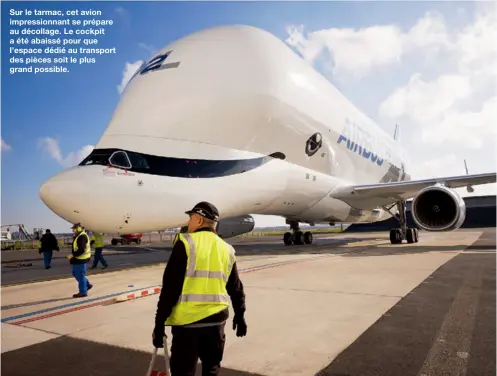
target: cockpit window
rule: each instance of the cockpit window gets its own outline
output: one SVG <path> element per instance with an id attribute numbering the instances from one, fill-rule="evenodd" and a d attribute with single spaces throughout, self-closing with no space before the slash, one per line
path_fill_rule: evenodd
<path id="1" fill-rule="evenodd" d="M 148 164 L 146 159 L 142 156 L 136 153 L 132 152 L 127 152 L 127 154 L 133 168 L 140 169 L 140 170 L 144 169 L 148 169 L 150 168 Z"/>
<path id="2" fill-rule="evenodd" d="M 127 169 L 131 168 L 131 164 L 128 157 L 127 153 L 123 151 L 115 151 L 111 156 L 109 160 L 110 164 L 115 167 Z"/>
<path id="3" fill-rule="evenodd" d="M 109 158 L 111 154 L 111 153 L 103 151 L 98 152 L 98 150 L 93 152 L 84 159 L 80 164 L 81 166 L 86 165 L 108 165 Z"/>
<path id="4" fill-rule="evenodd" d="M 188 159 L 171 157 L 159 156 L 119 149 L 109 148 L 107 149 L 94 149 L 90 155 L 79 164 L 81 166 L 92 165 L 113 166 L 117 168 L 126 169 L 132 172 L 163 176 L 186 178 L 213 178 L 226 176 L 243 173 L 250 171 L 263 165 L 275 159 L 284 159 L 287 157 L 282 153 L 277 152 L 269 155 L 249 159 L 227 160 Z"/>

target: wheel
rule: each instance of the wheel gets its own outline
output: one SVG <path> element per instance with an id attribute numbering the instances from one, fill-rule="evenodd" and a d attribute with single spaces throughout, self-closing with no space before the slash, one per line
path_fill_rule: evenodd
<path id="1" fill-rule="evenodd" d="M 293 243 L 297 245 L 305 244 L 304 243 L 304 235 L 302 231 L 296 231 L 293 235 Z"/>
<path id="2" fill-rule="evenodd" d="M 413 228 L 413 230 L 415 237 L 415 242 L 416 244 L 419 240 L 419 233 L 417 228 Z"/>
<path id="3" fill-rule="evenodd" d="M 115 246 L 116 244 L 117 246 L 118 242 L 116 239 L 112 239 L 111 242 L 111 244 Z"/>
<path id="4" fill-rule="evenodd" d="M 310 231 L 304 233 L 304 243 L 307 244 L 312 244 L 313 240 L 313 235 Z"/>
<path id="5" fill-rule="evenodd" d="M 402 240 L 400 229 L 391 229 L 390 232 L 390 238 L 391 244 L 399 244 L 403 241 Z"/>
<path id="6" fill-rule="evenodd" d="M 292 234 L 290 232 L 286 232 L 284 235 L 283 240 L 284 240 L 284 244 L 287 245 L 287 246 L 292 244 Z"/>
<path id="7" fill-rule="evenodd" d="M 141 244 L 141 240 L 142 242 L 141 238 L 137 238 L 136 240 L 136 244 L 139 244 L 137 245 Z"/>
<path id="8" fill-rule="evenodd" d="M 121 239 L 121 245 L 125 245 L 126 243 L 126 239 Z"/>
<path id="9" fill-rule="evenodd" d="M 410 228 L 408 228 L 406 232 L 406 237 L 407 243 L 411 244 L 415 242 L 416 236 L 414 229 Z"/>

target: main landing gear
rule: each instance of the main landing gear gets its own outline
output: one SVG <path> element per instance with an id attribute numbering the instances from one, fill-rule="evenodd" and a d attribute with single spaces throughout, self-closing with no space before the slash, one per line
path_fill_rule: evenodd
<path id="1" fill-rule="evenodd" d="M 294 232 L 285 232 L 283 239 L 285 245 L 291 245 L 292 243 L 296 245 L 308 244 L 312 244 L 313 240 L 313 236 L 311 232 L 307 231 L 308 232 L 302 232 L 299 227 L 299 222 L 290 222 L 290 229 Z"/>
<path id="2" fill-rule="evenodd" d="M 401 244 L 404 239 L 410 244 L 419 242 L 418 228 L 408 228 L 407 225 L 406 206 L 405 201 L 400 201 L 396 203 L 398 210 L 398 215 L 393 216 L 399 221 L 400 227 L 398 228 L 394 228 L 390 230 L 390 240 L 391 244 Z M 393 206 L 389 208 L 383 208 L 390 212 L 390 210 Z"/>

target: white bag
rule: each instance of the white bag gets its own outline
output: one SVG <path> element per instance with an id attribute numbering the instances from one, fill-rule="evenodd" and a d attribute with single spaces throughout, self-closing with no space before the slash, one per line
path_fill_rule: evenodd
<path id="1" fill-rule="evenodd" d="M 170 369 L 169 356 L 167 346 L 167 340 L 165 336 L 163 340 L 164 346 L 165 368 L 165 372 L 158 371 L 153 369 L 154 368 L 158 350 L 158 348 L 154 348 L 152 355 L 152 357 L 146 376 L 171 376 Z"/>

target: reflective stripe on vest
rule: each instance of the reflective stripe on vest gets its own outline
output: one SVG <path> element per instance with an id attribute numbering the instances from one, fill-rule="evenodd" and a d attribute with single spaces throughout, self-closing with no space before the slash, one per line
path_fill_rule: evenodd
<path id="1" fill-rule="evenodd" d="M 78 238 L 83 235 L 87 237 L 87 241 L 84 253 L 83 254 L 79 256 L 75 256 L 76 259 L 81 260 L 85 260 L 90 258 L 91 256 L 91 251 L 89 235 L 84 231 L 79 234 L 76 237 L 73 242 L 73 251 L 78 249 L 77 242 Z"/>
<path id="2" fill-rule="evenodd" d="M 229 297 L 226 290 L 226 284 L 236 259 L 234 248 L 214 233 L 206 231 L 188 234 L 179 234 L 178 240 L 184 243 L 187 256 L 187 265 L 182 292 L 177 303 L 173 308 L 171 315 L 166 321 L 165 325 L 186 325 L 197 321 L 221 311 L 229 306 Z"/>
<path id="3" fill-rule="evenodd" d="M 104 246 L 104 238 L 102 234 L 97 233 L 92 236 L 92 240 L 94 240 L 95 241 L 94 246 L 94 248 L 103 248 Z"/>

